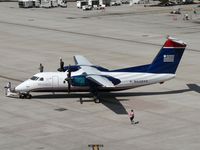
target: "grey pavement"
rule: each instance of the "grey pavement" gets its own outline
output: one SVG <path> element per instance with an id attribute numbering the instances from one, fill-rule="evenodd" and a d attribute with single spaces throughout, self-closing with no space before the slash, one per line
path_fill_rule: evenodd
<path id="1" fill-rule="evenodd" d="M 69 3 L 68 8 L 61 8 L 45 9 L 41 8 L 19 9 L 17 3 L 8 3 L 0 2 L 0 9 L 0 111 L 0 149 L 5 150 L 35 150 L 39 149 L 56 150 L 88 150 L 88 144 L 103 144 L 105 150 L 123 150 L 127 149 L 142 150 L 192 150 L 200 148 L 200 122 L 199 118 L 200 112 L 200 80 L 199 76 L 200 72 L 200 48 L 199 44 L 200 34 L 199 17 L 200 19 L 200 9 L 197 8 L 197 15 L 193 14 L 192 9 L 198 5 L 180 6 L 182 11 L 182 15 L 173 15 L 168 13 L 175 8 L 169 7 L 165 8 L 155 7 L 144 7 L 140 5 L 131 6 L 125 5 L 117 7 L 108 7 L 105 11 L 97 10 L 85 12 L 75 7 L 75 3 Z M 59 56 L 63 58 L 65 65 L 74 64 L 73 60 L 73 56 L 77 54 L 84 55 L 92 62 L 110 69 L 114 69 L 150 63 L 166 40 L 167 34 L 185 41 L 188 45 L 178 69 L 176 78 L 163 84 L 158 84 L 134 89 L 107 95 L 102 94 L 103 103 L 96 104 L 89 99 L 81 105 L 79 102 L 78 94 L 57 93 L 54 95 L 51 93 L 33 93 L 33 98 L 29 100 L 16 99 L 5 97 L 3 88 L 8 81 L 11 81 L 14 86 L 38 72 L 39 63 L 43 63 L 45 71 L 56 71 L 59 66 Z M 131 126 L 127 113 L 131 109 L 135 109 L 137 125 Z M 182 20 L 184 13 L 188 13 L 191 19 L 187 21 Z M 60 108 L 65 108 L 65 111 L 56 111 Z"/>

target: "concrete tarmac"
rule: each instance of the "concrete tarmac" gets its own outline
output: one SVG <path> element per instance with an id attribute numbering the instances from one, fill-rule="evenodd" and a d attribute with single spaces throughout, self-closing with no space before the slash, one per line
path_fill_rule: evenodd
<path id="1" fill-rule="evenodd" d="M 196 5 L 180 6 L 182 11 L 182 15 L 173 15 L 168 12 L 176 8 L 168 7 L 143 7 L 143 5 L 130 6 L 126 5 L 115 7 L 109 7 L 105 10 L 83 11 L 75 7 L 75 3 L 69 3 L 68 8 L 60 8 L 46 9 L 42 8 L 20 9 L 16 3 L 0 3 L 0 105 L 0 149 L 5 150 L 35 150 L 39 149 L 52 150 L 89 150 L 88 144 L 103 144 L 105 150 L 126 150 L 130 149 L 139 150 L 177 150 L 200 149 L 200 131 L 200 80 L 199 76 L 200 72 L 200 48 L 199 44 L 200 34 L 199 18 L 200 9 L 196 15 L 191 12 Z M 65 65 L 74 64 L 73 60 L 73 56 L 77 54 L 86 56 L 92 63 L 103 66 L 110 69 L 114 69 L 133 66 L 150 63 L 158 52 L 166 39 L 167 35 L 173 36 L 185 41 L 188 45 L 178 69 L 176 78 L 163 84 L 157 84 L 112 94 L 102 94 L 103 103 L 96 104 L 88 98 L 82 105 L 79 102 L 79 94 L 56 93 L 54 96 L 52 93 L 33 93 L 33 98 L 29 100 L 4 97 L 4 87 L 9 80 L 14 86 L 38 72 L 39 63 L 43 63 L 45 71 L 56 71 L 59 66 L 59 56 L 63 58 Z M 131 125 L 127 113 L 131 108 L 135 110 L 135 120 L 140 122 L 136 125 Z M 187 21 L 183 20 L 184 13 L 188 13 L 191 19 Z"/>

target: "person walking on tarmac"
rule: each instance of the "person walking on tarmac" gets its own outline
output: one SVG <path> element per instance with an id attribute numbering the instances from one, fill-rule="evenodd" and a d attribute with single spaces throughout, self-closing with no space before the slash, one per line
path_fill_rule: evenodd
<path id="1" fill-rule="evenodd" d="M 40 72 L 43 72 L 44 68 L 44 67 L 40 62 L 40 64 L 39 68 Z"/>
<path id="2" fill-rule="evenodd" d="M 132 125 L 133 123 L 134 125 L 134 110 L 132 109 L 129 113 L 129 117 Z"/>

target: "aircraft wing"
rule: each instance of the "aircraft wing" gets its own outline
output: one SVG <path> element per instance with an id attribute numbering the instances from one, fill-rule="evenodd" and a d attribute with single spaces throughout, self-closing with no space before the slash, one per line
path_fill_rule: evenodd
<path id="1" fill-rule="evenodd" d="M 114 84 L 109 80 L 105 77 L 98 75 L 88 75 L 87 78 L 92 81 L 98 84 L 99 85 L 103 86 L 104 87 L 114 87 Z"/>
<path id="2" fill-rule="evenodd" d="M 102 75 L 100 71 L 93 67 L 89 66 L 80 66 L 83 71 L 86 75 L 86 79 L 87 78 L 93 82 L 95 82 L 95 83 L 104 87 L 114 87 L 114 85 L 110 80 L 103 76 Z"/>
<path id="3" fill-rule="evenodd" d="M 79 55 L 75 55 L 74 58 L 75 64 L 77 65 L 84 66 L 82 65 L 86 66 L 84 65 L 88 66 L 92 66 L 93 64 L 87 60 L 84 56 Z"/>
<path id="4" fill-rule="evenodd" d="M 101 71 L 97 70 L 99 69 L 94 68 L 92 63 L 87 60 L 84 56 L 79 55 L 75 55 L 74 58 L 75 64 L 80 66 L 83 71 L 83 72 L 86 76 L 86 78 L 95 83 L 101 86 L 106 87 L 114 87 L 114 85 L 110 80 L 103 76 L 102 77 Z"/>

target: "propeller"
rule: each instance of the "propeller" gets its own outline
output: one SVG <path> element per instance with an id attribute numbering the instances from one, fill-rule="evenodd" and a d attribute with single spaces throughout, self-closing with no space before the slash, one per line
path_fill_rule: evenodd
<path id="1" fill-rule="evenodd" d="M 68 72 L 67 77 L 65 80 L 67 81 L 68 85 L 68 93 L 70 93 L 71 87 L 71 68 L 69 64 L 68 68 Z"/>

